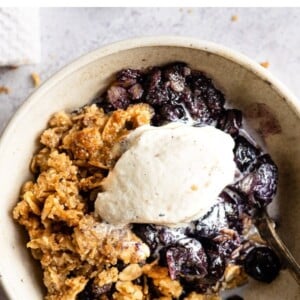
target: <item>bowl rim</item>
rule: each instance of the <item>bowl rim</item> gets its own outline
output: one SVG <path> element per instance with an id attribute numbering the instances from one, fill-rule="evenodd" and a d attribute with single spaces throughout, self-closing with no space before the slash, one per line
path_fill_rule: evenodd
<path id="1" fill-rule="evenodd" d="M 105 45 L 79 57 L 64 66 L 42 84 L 39 88 L 26 98 L 26 100 L 22 103 L 3 130 L 0 139 L 0 166 L 3 159 L 1 153 L 9 139 L 9 137 L 14 131 L 18 119 L 28 112 L 34 103 L 40 99 L 49 90 L 66 77 L 70 75 L 74 72 L 100 58 L 116 53 L 136 48 L 157 47 L 171 47 L 188 48 L 203 51 L 220 56 L 237 64 L 258 76 L 262 80 L 270 84 L 271 88 L 285 100 L 290 108 L 297 116 L 300 121 L 300 102 L 294 94 L 281 82 L 267 70 L 258 63 L 237 51 L 219 44 L 205 40 L 202 40 L 194 37 L 162 35 L 158 36 L 138 37 L 123 40 Z M 6 277 L 2 274 L 1 261 L 0 264 L 0 284 L 9 299 L 13 299 L 13 295 L 9 289 L 9 282 L 6 281 Z"/>

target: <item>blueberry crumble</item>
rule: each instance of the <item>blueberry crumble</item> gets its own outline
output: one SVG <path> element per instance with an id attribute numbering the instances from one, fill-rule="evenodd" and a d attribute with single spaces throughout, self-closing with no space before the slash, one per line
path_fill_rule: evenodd
<path id="1" fill-rule="evenodd" d="M 48 127 L 40 136 L 40 149 L 33 157 L 30 167 L 34 179 L 25 183 L 21 190 L 20 199 L 13 211 L 13 218 L 27 229 L 29 240 L 27 246 L 35 259 L 39 260 L 44 273 L 44 283 L 47 289 L 46 300 L 145 299 L 220 299 L 220 291 L 234 288 L 247 282 L 249 276 L 261 282 L 269 283 L 274 280 L 280 271 L 281 265 L 276 254 L 260 236 L 253 222 L 257 211 L 265 208 L 273 199 L 276 193 L 278 177 L 277 168 L 271 157 L 258 146 L 243 128 L 243 116 L 241 111 L 227 107 L 224 96 L 205 73 L 193 70 L 185 63 L 177 62 L 161 67 L 154 67 L 144 70 L 125 69 L 118 72 L 113 83 L 90 104 L 71 112 L 58 112 L 49 120 Z M 231 299 L 242 299 L 238 296 Z"/>

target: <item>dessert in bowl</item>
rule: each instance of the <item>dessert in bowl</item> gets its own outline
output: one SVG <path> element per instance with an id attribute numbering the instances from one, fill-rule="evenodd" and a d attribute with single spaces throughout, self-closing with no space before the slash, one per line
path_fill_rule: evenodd
<path id="1" fill-rule="evenodd" d="M 35 177 L 23 185 L 20 201 L 14 209 L 14 218 L 27 228 L 30 240 L 27 245 L 43 267 L 48 299 L 138 299 L 177 298 L 186 299 L 217 298 L 220 290 L 244 284 L 249 274 L 260 281 L 269 282 L 276 278 L 281 265 L 276 255 L 258 235 L 252 223 L 252 210 L 264 207 L 273 200 L 277 187 L 277 167 L 272 158 L 279 154 L 268 143 L 281 134 L 285 124 L 268 103 L 268 97 L 262 103 L 247 98 L 261 96 L 262 88 L 274 88 L 262 79 L 255 91 L 248 88 L 257 81 L 257 75 L 226 57 L 226 51 L 222 49 L 222 56 L 209 44 L 187 45 L 185 39 L 171 39 L 168 45 L 153 46 L 151 39 L 145 40 L 140 47 L 123 46 L 127 49 L 117 53 L 111 48 L 104 49 L 102 53 L 113 51 L 104 57 L 90 54 L 91 61 L 84 64 L 94 69 L 87 72 L 82 65 L 76 67 L 71 80 L 65 75 L 64 86 L 51 88 L 56 90 L 55 97 L 63 100 L 53 108 L 50 99 L 43 114 L 49 117 L 41 125 L 40 149 L 37 147 L 30 167 Z M 253 141 L 245 127 L 245 119 L 259 124 L 259 134 Z M 68 96 L 68 80 L 71 88 L 77 82 L 85 85 L 85 101 L 81 100 L 83 91 L 76 87 L 77 93 Z M 234 66 L 239 70 L 242 81 L 225 76 L 228 72 L 237 75 Z M 247 103 L 231 97 L 239 95 L 241 87 Z M 33 144 L 27 152 L 27 167 L 33 152 Z M 171 47 L 172 41 L 182 45 Z M 214 57 L 216 66 L 209 62 Z M 109 73 L 106 66 L 114 67 Z M 46 122 L 51 117 L 46 130 Z"/>

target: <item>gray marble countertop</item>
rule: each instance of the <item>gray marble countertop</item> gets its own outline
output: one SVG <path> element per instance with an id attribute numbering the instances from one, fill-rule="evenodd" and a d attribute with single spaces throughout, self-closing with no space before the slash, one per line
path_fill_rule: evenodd
<path id="1" fill-rule="evenodd" d="M 91 9 L 81 8 L 54 8 L 52 9 L 41 9 L 41 30 L 42 60 L 39 65 L 22 67 L 13 70 L 5 69 L 0 69 L 0 86 L 8 86 L 11 94 L 0 94 L 0 134 L 17 109 L 34 89 L 29 75 L 33 72 L 37 72 L 44 81 L 65 65 L 79 56 L 108 43 L 132 37 L 154 35 L 174 35 L 191 36 L 219 43 L 239 51 L 259 62 L 269 61 L 269 70 L 279 79 L 289 87 L 300 100 L 300 36 L 299 32 L 300 24 L 300 8 L 160 8 L 95 8 Z M 238 20 L 234 22 L 230 20 L 233 15 L 238 15 Z M 5 299 L 0 290 L 0 299 Z"/>

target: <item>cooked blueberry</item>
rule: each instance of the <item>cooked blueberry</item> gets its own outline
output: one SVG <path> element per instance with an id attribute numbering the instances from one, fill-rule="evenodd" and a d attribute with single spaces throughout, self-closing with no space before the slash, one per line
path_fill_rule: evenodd
<path id="1" fill-rule="evenodd" d="M 223 275 L 225 270 L 225 259 L 218 254 L 212 253 L 207 253 L 209 265 L 208 270 L 209 278 L 216 281 L 220 279 Z"/>
<path id="2" fill-rule="evenodd" d="M 217 203 L 219 204 L 214 205 L 209 212 L 195 223 L 195 233 L 194 233 L 197 238 L 201 238 L 203 237 L 208 238 L 212 238 L 219 234 L 219 233 L 222 228 L 226 228 L 229 226 L 228 225 L 225 208 L 223 204 L 221 203 Z"/>
<path id="3" fill-rule="evenodd" d="M 232 109 L 228 109 L 228 110 L 223 111 L 218 121 L 217 128 L 218 128 L 229 134 L 233 136 L 236 136 L 239 132 L 239 128 L 241 127 L 242 123 L 242 114 L 240 110 Z"/>
<path id="4" fill-rule="evenodd" d="M 204 95 L 205 92 L 207 91 L 208 87 L 212 85 L 211 79 L 210 79 L 203 74 L 202 72 L 196 71 L 192 71 L 191 75 L 187 78 L 187 81 L 191 87 L 194 92 L 197 91 Z"/>
<path id="5" fill-rule="evenodd" d="M 272 200 L 276 193 L 277 188 L 278 176 L 278 171 L 276 166 L 268 154 L 266 154 L 258 158 L 257 162 L 254 167 L 254 170 L 237 183 L 237 188 L 241 191 L 247 195 L 251 203 L 259 207 L 263 207 L 269 204 Z"/>
<path id="6" fill-rule="evenodd" d="M 187 94 L 186 94 L 183 100 L 186 108 L 190 114 L 192 118 L 202 124 L 210 124 L 214 121 L 210 112 L 204 100 L 199 97 L 193 98 Z"/>
<path id="7" fill-rule="evenodd" d="M 132 69 L 124 69 L 117 73 L 116 78 L 117 76 L 117 82 L 119 86 L 126 88 L 130 87 L 139 82 L 142 76 L 141 71 Z"/>
<path id="8" fill-rule="evenodd" d="M 109 103 L 104 95 L 101 96 L 96 98 L 92 101 L 92 103 L 97 105 L 99 107 L 103 109 L 105 113 L 108 113 L 114 110 L 115 110 L 115 109 L 112 104 Z"/>
<path id="9" fill-rule="evenodd" d="M 153 91 L 157 88 L 160 87 L 162 79 L 162 73 L 160 68 L 156 67 L 154 67 L 148 72 L 146 81 L 145 83 L 148 89 L 152 91 Z"/>
<path id="10" fill-rule="evenodd" d="M 241 245 L 240 240 L 240 239 L 237 234 L 235 237 L 230 238 L 227 240 L 225 239 L 223 242 L 219 243 L 218 244 L 218 251 L 220 255 L 226 259 L 230 258 L 232 253 L 235 249 Z M 227 238 L 229 237 L 225 235 L 224 238 Z M 222 239 L 222 236 L 221 237 Z"/>
<path id="11" fill-rule="evenodd" d="M 168 102 L 169 98 L 169 95 L 168 88 L 164 83 L 162 80 L 162 74 L 161 70 L 157 68 L 153 68 L 147 77 L 146 86 L 146 90 L 145 88 L 146 93 L 145 98 L 146 102 L 150 104 L 151 105 L 161 105 L 164 103 Z"/>
<path id="12" fill-rule="evenodd" d="M 211 282 L 215 282 L 220 279 L 223 275 L 225 270 L 225 258 L 222 252 L 219 251 L 219 247 L 217 243 L 214 242 L 210 239 L 203 239 L 201 241 L 204 248 L 207 256 L 208 266 L 208 272 L 207 279 Z"/>
<path id="13" fill-rule="evenodd" d="M 241 207 L 242 207 L 244 212 L 248 212 L 249 211 L 248 198 L 234 185 L 228 185 L 222 192 L 219 196 L 222 199 L 226 202 L 229 203 L 237 205 Z"/>
<path id="14" fill-rule="evenodd" d="M 143 224 L 134 224 L 132 229 L 135 234 L 144 242 L 149 246 L 152 251 L 154 251 L 157 247 L 159 243 L 158 232 L 157 228 L 153 225 Z"/>
<path id="15" fill-rule="evenodd" d="M 247 170 L 256 160 L 259 154 L 260 154 L 260 150 L 258 149 L 253 145 L 245 138 L 241 136 L 238 136 L 235 140 L 234 155 L 235 161 L 239 169 L 243 172 Z"/>
<path id="16" fill-rule="evenodd" d="M 161 105 L 168 102 L 169 100 L 168 94 L 168 90 L 164 87 L 160 87 L 162 88 L 157 88 L 157 90 L 153 91 L 148 91 L 147 95 L 146 96 L 146 102 L 153 106 L 154 105 Z"/>
<path id="17" fill-rule="evenodd" d="M 169 83 L 170 83 L 170 87 L 173 91 L 177 92 L 181 92 L 184 90 L 185 86 L 185 72 L 186 64 L 182 63 L 176 63 L 165 67 L 164 74 L 164 76 Z"/>
<path id="18" fill-rule="evenodd" d="M 125 88 L 118 86 L 112 86 L 108 89 L 107 94 L 108 102 L 116 109 L 126 109 L 130 103 L 130 101 L 128 95 L 128 94 Z"/>
<path id="19" fill-rule="evenodd" d="M 186 238 L 179 241 L 176 246 L 173 246 L 168 249 L 166 253 L 166 257 L 169 270 L 170 277 L 175 280 L 179 275 L 186 276 L 191 276 L 204 277 L 207 273 L 207 258 L 203 248 L 200 242 L 194 239 L 190 238 Z"/>
<path id="20" fill-rule="evenodd" d="M 250 215 L 251 205 L 249 205 L 249 201 L 247 196 L 240 192 L 233 186 L 227 186 L 220 195 L 219 198 L 223 200 L 226 213 L 227 223 L 228 221 L 228 227 L 237 231 L 241 233 L 243 229 L 243 219 L 245 215 Z"/>
<path id="21" fill-rule="evenodd" d="M 76 300 L 95 300 L 99 299 L 100 295 L 101 295 L 110 291 L 112 286 L 112 284 L 106 284 L 100 287 L 93 284 L 94 283 L 90 280 L 86 285 L 83 291 L 82 291 L 77 295 Z"/>
<path id="22" fill-rule="evenodd" d="M 183 106 L 177 105 L 166 104 L 159 108 L 159 113 L 162 118 L 166 121 L 171 121 L 173 122 L 179 120 L 177 119 L 182 119 L 185 115 L 184 109 L 181 107 Z"/>
<path id="23" fill-rule="evenodd" d="M 212 85 L 208 87 L 204 96 L 204 98 L 209 109 L 211 113 L 215 118 L 219 116 L 222 111 L 224 110 L 223 106 L 225 101 L 224 97 L 222 93 L 216 89 L 215 89 L 213 85 Z"/>
<path id="24" fill-rule="evenodd" d="M 143 94 L 144 91 L 141 85 L 142 84 L 137 83 L 135 84 L 128 89 L 128 92 L 130 96 L 133 100 L 137 100 L 141 98 Z"/>
<path id="25" fill-rule="evenodd" d="M 183 62 L 174 62 L 163 67 L 164 71 L 164 77 L 168 79 L 170 78 L 169 75 L 169 74 L 173 74 L 175 73 L 185 77 L 191 74 L 191 71 L 187 64 Z"/>
<path id="26" fill-rule="evenodd" d="M 256 173 L 256 184 L 254 188 L 254 195 L 255 199 L 256 199 L 262 203 L 266 202 L 270 202 L 275 195 L 277 188 L 278 174 L 278 170 L 276 166 L 269 155 L 267 154 L 259 158 L 258 163 L 258 167 Z"/>
<path id="27" fill-rule="evenodd" d="M 246 273 L 255 279 L 259 281 L 270 283 L 276 278 L 280 270 L 280 261 L 278 257 L 274 252 L 274 251 L 267 247 L 256 247 L 251 250 L 246 257 L 244 262 L 244 266 Z"/>
<path id="28" fill-rule="evenodd" d="M 161 227 L 159 230 L 159 239 L 162 244 L 167 246 L 173 244 L 174 244 L 180 240 L 181 239 L 185 238 L 186 228 L 184 227 L 173 228 L 167 227 Z"/>

